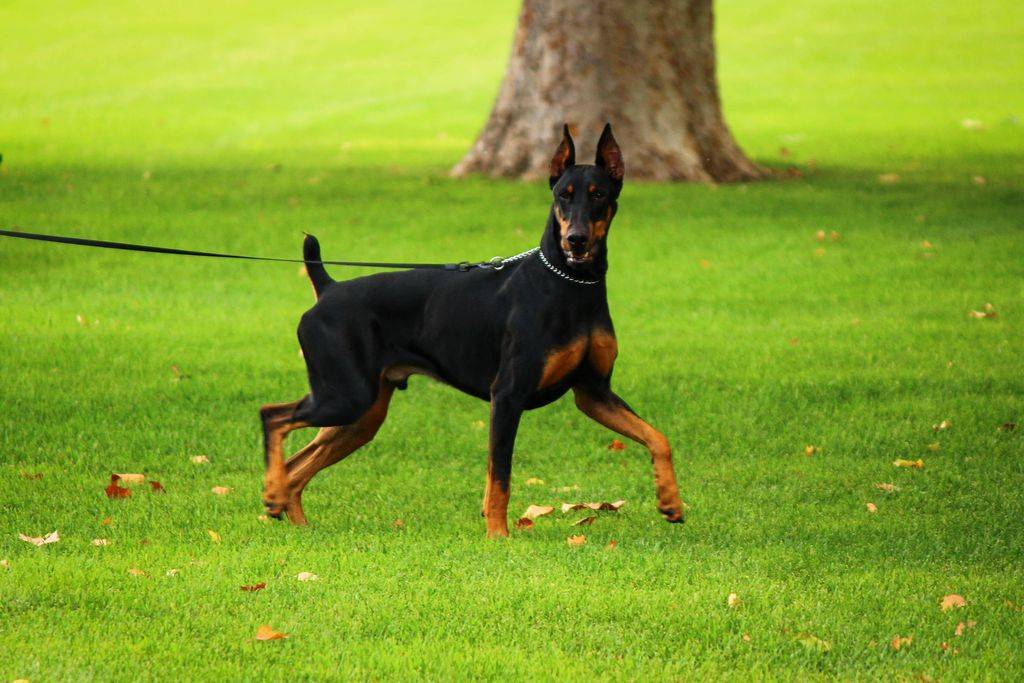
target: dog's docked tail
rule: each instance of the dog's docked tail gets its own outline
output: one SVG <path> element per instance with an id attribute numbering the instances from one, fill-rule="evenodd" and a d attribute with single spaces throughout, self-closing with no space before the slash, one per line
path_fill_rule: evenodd
<path id="1" fill-rule="evenodd" d="M 307 274 L 312 284 L 315 294 L 318 299 L 322 293 L 322 291 L 335 281 L 330 277 L 321 261 L 320 245 L 316 237 L 310 234 L 306 234 L 303 246 L 303 257 Z"/>

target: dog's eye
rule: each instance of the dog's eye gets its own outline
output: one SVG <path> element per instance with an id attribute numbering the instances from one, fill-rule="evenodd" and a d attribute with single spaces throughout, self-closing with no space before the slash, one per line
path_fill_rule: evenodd
<path id="1" fill-rule="evenodd" d="M 567 201 L 572 199 L 572 193 L 565 191 L 564 191 L 559 195 L 560 199 Z"/>

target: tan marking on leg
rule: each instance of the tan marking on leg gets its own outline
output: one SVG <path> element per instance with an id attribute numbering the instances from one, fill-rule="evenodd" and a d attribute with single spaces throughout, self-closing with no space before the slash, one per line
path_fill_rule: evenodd
<path id="1" fill-rule="evenodd" d="M 613 335 L 604 331 L 596 331 L 591 335 L 588 353 L 588 361 L 601 377 L 606 377 L 610 374 L 617 356 L 617 341 Z"/>
<path id="2" fill-rule="evenodd" d="M 665 436 L 646 422 L 622 406 L 611 402 L 598 400 L 586 392 L 574 389 L 576 403 L 580 410 L 599 423 L 624 436 L 644 445 L 651 453 L 659 509 L 669 522 L 682 520 L 682 505 L 679 495 L 672 462 L 671 448 Z"/>
<path id="3" fill-rule="evenodd" d="M 582 359 L 588 343 L 588 337 L 581 336 L 565 346 L 553 350 L 547 354 L 538 387 L 542 389 L 553 385 L 560 381 L 577 367 Z"/>
<path id="4" fill-rule="evenodd" d="M 287 474 L 282 454 L 283 439 L 293 430 L 308 426 L 305 422 L 293 421 L 292 416 L 300 401 L 290 403 L 268 405 L 261 408 L 265 433 L 265 449 L 266 467 L 264 481 L 264 502 L 268 504 L 268 514 L 279 515 L 287 500 Z"/>
<path id="5" fill-rule="evenodd" d="M 500 482 L 494 478 L 489 464 L 487 486 L 484 499 L 486 524 L 488 537 L 509 536 L 507 522 L 507 510 L 510 494 L 510 485 L 502 487 Z"/>

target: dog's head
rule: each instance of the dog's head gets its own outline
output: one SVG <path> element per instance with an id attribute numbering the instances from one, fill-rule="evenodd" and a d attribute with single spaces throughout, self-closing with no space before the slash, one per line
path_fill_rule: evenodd
<path id="1" fill-rule="evenodd" d="M 550 184 L 554 198 L 552 212 L 554 217 L 553 228 L 559 233 L 555 236 L 568 265 L 573 268 L 585 268 L 603 253 L 606 236 L 617 207 L 617 200 L 623 184 L 624 168 L 622 153 L 612 133 L 610 124 L 606 124 L 598 143 L 594 165 L 576 165 L 574 144 L 567 125 L 563 127 L 563 138 L 551 160 L 550 169 Z"/>

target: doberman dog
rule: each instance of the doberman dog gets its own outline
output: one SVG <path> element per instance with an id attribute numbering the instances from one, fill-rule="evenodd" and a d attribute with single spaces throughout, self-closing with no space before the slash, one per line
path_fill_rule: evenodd
<path id="1" fill-rule="evenodd" d="M 576 165 L 574 144 L 567 126 L 550 164 L 550 184 L 554 199 L 539 248 L 506 260 L 500 268 L 473 269 L 467 272 L 417 269 L 334 282 L 321 264 L 319 243 L 307 235 L 303 254 L 318 302 L 300 318 L 298 336 L 307 367 L 310 393 L 298 401 L 264 406 L 260 412 L 264 430 L 266 463 L 264 502 L 269 515 L 303 525 L 306 521 L 300 501 L 304 488 L 317 472 L 339 461 L 373 439 L 385 418 L 394 389 L 404 389 L 410 374 L 425 374 L 490 403 L 489 461 L 482 509 L 488 536 L 508 536 L 507 516 L 513 448 L 522 411 L 545 406 L 572 390 L 579 409 L 599 423 L 645 446 L 651 454 L 660 513 L 670 522 L 683 521 L 669 442 L 613 392 L 609 383 L 618 349 L 606 298 L 607 238 L 624 178 L 623 156 L 608 124 L 598 142 L 595 165 Z M 310 426 L 321 428 L 314 440 L 285 462 L 281 445 L 289 431 Z"/>

